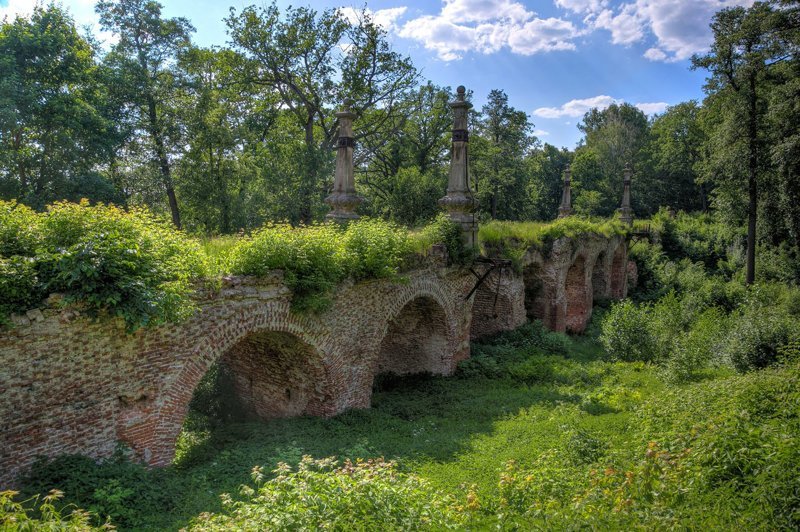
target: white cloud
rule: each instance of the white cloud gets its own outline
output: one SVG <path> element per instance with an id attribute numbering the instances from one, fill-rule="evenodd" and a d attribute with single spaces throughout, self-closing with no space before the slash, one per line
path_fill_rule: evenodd
<path id="1" fill-rule="evenodd" d="M 605 29 L 611 32 L 612 38 L 612 43 L 617 44 L 629 45 L 642 39 L 644 35 L 645 24 L 645 20 L 641 12 L 638 11 L 635 4 L 628 4 L 615 14 L 610 9 L 606 9 L 599 13 L 594 23 L 595 27 Z"/>
<path id="2" fill-rule="evenodd" d="M 602 110 L 613 104 L 620 104 L 624 101 L 607 95 L 599 95 L 590 98 L 580 99 L 574 99 L 567 102 L 559 107 L 545 107 L 539 108 L 533 111 L 533 115 L 539 117 L 547 119 L 554 119 L 564 117 L 570 117 L 577 118 L 582 117 L 590 110 L 596 108 Z M 669 104 L 662 102 L 653 102 L 651 103 L 638 103 L 632 104 L 646 114 L 650 115 L 663 112 L 667 108 Z"/>
<path id="3" fill-rule="evenodd" d="M 388 32 L 398 30 L 397 22 L 399 18 L 403 16 L 407 10 L 407 7 L 403 6 L 402 7 L 390 8 L 373 11 L 369 9 L 364 10 L 374 23 Z M 353 7 L 343 7 L 339 9 L 339 13 L 352 24 L 357 23 L 361 14 L 361 10 L 358 10 Z"/>
<path id="4" fill-rule="evenodd" d="M 456 22 L 483 22 L 501 19 L 510 20 L 516 22 L 524 22 L 534 16 L 523 4 L 506 0 L 444 0 L 444 6 L 441 11 L 441 16 L 448 20 Z"/>
<path id="5" fill-rule="evenodd" d="M 541 129 L 537 129 L 533 131 L 533 135 L 537 137 L 542 137 L 549 136 L 550 132 Z"/>
<path id="6" fill-rule="evenodd" d="M 726 7 L 752 5 L 755 0 L 634 0 L 612 7 L 606 0 L 554 0 L 556 5 L 577 13 L 585 14 L 585 21 L 591 28 L 608 30 L 611 34 L 611 39 L 614 44 L 629 45 L 645 40 L 648 36 L 653 38 L 655 42 L 644 54 L 647 59 L 666 62 L 684 60 L 696 53 L 701 53 L 707 50 L 713 39 L 709 25 L 715 12 Z"/>
<path id="7" fill-rule="evenodd" d="M 664 102 L 654 102 L 650 103 L 637 103 L 633 105 L 643 112 L 648 115 L 656 114 L 664 112 L 669 105 L 668 103 Z"/>
<path id="8" fill-rule="evenodd" d="M 559 107 L 545 107 L 539 108 L 533 111 L 533 115 L 544 118 L 552 119 L 566 116 L 571 117 L 582 117 L 585 113 L 594 108 L 604 109 L 613 103 L 617 103 L 619 101 L 607 95 L 599 95 L 591 98 L 571 100 Z"/>
<path id="9" fill-rule="evenodd" d="M 577 13 L 596 12 L 601 10 L 608 5 L 608 0 L 555 0 L 555 6 Z"/>
<path id="10" fill-rule="evenodd" d="M 570 50 L 575 48 L 573 40 L 581 34 L 572 22 L 557 18 L 540 18 L 520 3 L 509 0 L 444 0 L 440 14 L 421 16 L 406 22 L 398 32 L 400 36 L 421 42 L 427 49 L 435 51 L 440 59 L 447 61 L 455 60 L 471 50 L 489 55 L 507 47 L 513 54 L 528 55 L 558 50 Z"/>

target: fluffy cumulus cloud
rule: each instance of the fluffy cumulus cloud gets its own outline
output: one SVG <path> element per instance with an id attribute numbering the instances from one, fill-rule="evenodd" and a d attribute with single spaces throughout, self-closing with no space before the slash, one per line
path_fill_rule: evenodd
<path id="1" fill-rule="evenodd" d="M 427 49 L 435 51 L 439 58 L 447 61 L 457 59 L 467 52 L 472 51 L 488 54 L 507 48 L 514 53 L 525 55 L 561 50 L 575 49 L 574 39 L 581 34 L 571 21 L 558 18 L 540 18 L 521 3 L 510 0 L 445 0 L 439 14 L 421 16 L 408 21 L 398 30 L 400 36 L 421 42 Z"/>
<path id="2" fill-rule="evenodd" d="M 582 116 L 593 108 L 604 109 L 615 103 L 620 104 L 624 101 L 607 95 L 600 95 L 589 98 L 571 100 L 558 107 L 543 107 L 532 111 L 535 116 L 547 119 L 555 119 L 563 117 L 569 117 L 578 118 Z M 668 104 L 664 102 L 653 102 L 651 103 L 638 103 L 632 104 L 643 112 L 649 115 L 663 112 L 667 108 Z"/>
<path id="3" fill-rule="evenodd" d="M 557 6 L 571 12 L 584 15 L 584 21 L 590 29 L 607 30 L 611 35 L 611 41 L 615 44 L 628 45 L 649 40 L 654 41 L 643 56 L 653 61 L 677 61 L 689 58 L 692 54 L 704 52 L 712 42 L 712 36 L 709 24 L 715 12 L 726 7 L 752 5 L 755 0 L 635 0 L 613 4 L 607 0 L 553 0 Z"/>

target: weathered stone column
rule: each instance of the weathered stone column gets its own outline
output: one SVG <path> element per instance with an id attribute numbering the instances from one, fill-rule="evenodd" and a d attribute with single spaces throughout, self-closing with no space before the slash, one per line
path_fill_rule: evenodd
<path id="1" fill-rule="evenodd" d="M 627 224 L 632 225 L 633 221 L 633 213 L 630 201 L 630 188 L 632 171 L 630 165 L 626 164 L 624 171 L 624 178 L 623 183 L 624 185 L 622 202 L 620 210 L 620 220 Z"/>
<path id="2" fill-rule="evenodd" d="M 558 211 L 558 218 L 563 218 L 571 215 L 573 212 L 571 205 L 571 167 L 568 163 L 564 171 L 564 180 L 561 204 Z"/>
<path id="3" fill-rule="evenodd" d="M 353 120 L 357 115 L 350 110 L 350 103 L 346 100 L 343 105 L 342 110 L 335 114 L 339 120 L 339 134 L 337 146 L 337 152 L 333 192 L 324 200 L 333 209 L 326 215 L 326 219 L 341 222 L 345 222 L 359 217 L 354 211 L 357 206 L 364 201 L 364 198 L 358 195 L 355 190 L 353 160 L 353 151 L 355 144 L 353 136 L 352 125 Z"/>
<path id="4" fill-rule="evenodd" d="M 473 105 L 465 100 L 465 86 L 458 86 L 456 100 L 449 104 L 454 114 L 454 122 L 452 134 L 452 151 L 450 171 L 446 196 L 440 199 L 439 204 L 448 212 L 449 218 L 461 226 L 463 239 L 466 246 L 475 247 L 477 226 L 474 217 L 475 202 L 470 187 L 468 171 L 468 145 L 467 112 Z"/>

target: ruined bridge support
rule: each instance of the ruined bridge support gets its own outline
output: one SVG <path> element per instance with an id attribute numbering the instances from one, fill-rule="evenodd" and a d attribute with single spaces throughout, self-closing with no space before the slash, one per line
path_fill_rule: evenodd
<path id="1" fill-rule="evenodd" d="M 120 321 L 92 321 L 70 309 L 47 308 L 27 313 L 30 321 L 0 334 L 0 484 L 10 483 L 38 457 L 80 452 L 95 458 L 110 457 L 118 441 L 128 445 L 138 458 L 152 465 L 167 465 L 174 457 L 174 446 L 196 386 L 215 362 L 222 361 L 232 372 L 235 392 L 254 415 L 263 418 L 303 415 L 330 416 L 351 408 L 369 407 L 374 377 L 381 373 L 408 374 L 424 372 L 452 375 L 458 362 L 469 356 L 469 339 L 518 327 L 529 318 L 538 318 L 555 330 L 581 331 L 589 318 L 594 297 L 624 297 L 627 249 L 622 238 L 605 239 L 586 236 L 574 241 L 566 239 L 556 241 L 548 255 L 532 250 L 525 256 L 523 273 L 505 272 L 501 279 L 490 278 L 469 300 L 465 300 L 476 280 L 467 270 L 432 264 L 404 274 L 404 282 L 377 280 L 339 286 L 330 309 L 320 315 L 298 315 L 290 311 L 290 294 L 279 271 L 264 279 L 236 278 L 227 280 L 219 291 L 200 291 L 197 296 L 198 311 L 186 322 L 149 328 L 126 334 Z M 498 303 L 494 306 L 495 280 L 500 280 Z"/>

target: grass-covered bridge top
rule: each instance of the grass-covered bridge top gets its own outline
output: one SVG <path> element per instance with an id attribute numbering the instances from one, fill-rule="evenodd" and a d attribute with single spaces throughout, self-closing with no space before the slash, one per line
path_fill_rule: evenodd
<path id="1" fill-rule="evenodd" d="M 329 223 L 295 227 L 285 224 L 269 224 L 245 236 L 226 236 L 201 240 L 183 233 L 146 210 L 137 208 L 126 210 L 112 205 L 59 202 L 51 205 L 42 213 L 15 202 L 0 201 L 0 323 L 7 322 L 12 314 L 38 307 L 50 293 L 64 294 L 66 303 L 78 303 L 91 315 L 107 314 L 122 317 L 130 329 L 150 324 L 178 320 L 192 312 L 191 294 L 199 281 L 212 284 L 223 275 L 264 275 L 271 270 L 283 270 L 287 284 L 294 294 L 293 302 L 298 310 L 320 310 L 327 305 L 332 288 L 346 279 L 358 280 L 395 277 L 418 262 L 435 243 L 445 244 L 451 264 L 469 263 L 474 252 L 463 247 L 459 228 L 443 215 L 426 226 L 413 230 L 378 219 L 362 219 L 343 226 Z M 482 252 L 517 259 L 529 248 L 545 248 L 555 239 L 590 233 L 607 236 L 624 234 L 626 226 L 615 220 L 589 220 L 571 217 L 548 223 L 492 221 L 482 226 L 479 233 Z"/>

